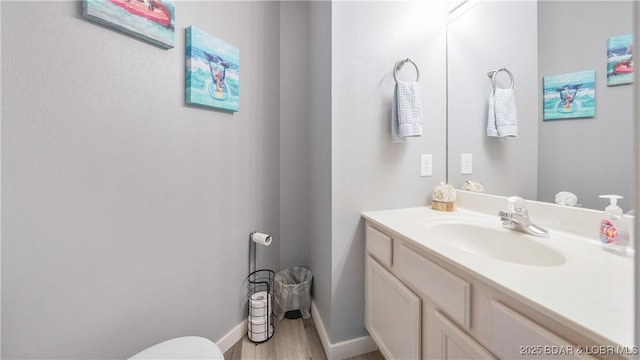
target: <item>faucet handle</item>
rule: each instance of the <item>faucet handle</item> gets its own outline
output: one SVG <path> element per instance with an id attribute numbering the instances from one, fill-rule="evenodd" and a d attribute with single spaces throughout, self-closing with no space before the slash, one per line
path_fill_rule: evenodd
<path id="1" fill-rule="evenodd" d="M 508 211 L 519 215 L 528 218 L 528 212 L 525 201 L 522 197 L 516 196 L 512 196 L 507 199 L 507 207 Z"/>

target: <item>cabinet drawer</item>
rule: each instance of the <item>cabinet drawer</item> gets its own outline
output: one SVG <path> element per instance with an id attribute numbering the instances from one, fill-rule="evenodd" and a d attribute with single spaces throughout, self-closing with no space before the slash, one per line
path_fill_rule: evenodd
<path id="1" fill-rule="evenodd" d="M 577 348 L 561 338 L 499 302 L 491 301 L 491 343 L 490 350 L 500 358 L 517 359 L 594 359 L 589 356 L 577 354 Z"/>
<path id="2" fill-rule="evenodd" d="M 376 229 L 368 225 L 366 227 L 366 248 L 369 254 L 370 254 L 380 261 L 381 263 L 387 267 L 391 267 L 392 263 L 392 240 L 390 237 Z"/>
<path id="3" fill-rule="evenodd" d="M 470 326 L 470 284 L 452 274 L 415 252 L 400 244 L 396 249 L 394 266 L 398 274 L 419 291 L 435 302 L 438 307 L 451 318 L 468 330 Z"/>

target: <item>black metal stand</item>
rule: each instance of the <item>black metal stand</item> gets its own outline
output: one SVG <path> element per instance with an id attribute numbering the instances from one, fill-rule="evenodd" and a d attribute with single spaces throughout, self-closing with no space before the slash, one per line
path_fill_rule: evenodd
<path id="1" fill-rule="evenodd" d="M 249 274 L 247 278 L 247 282 L 248 316 L 247 320 L 248 324 L 248 337 L 251 342 L 258 344 L 268 341 L 273 335 L 275 331 L 273 323 L 274 318 L 272 306 L 273 292 L 273 286 L 275 274 L 273 270 L 263 269 L 251 271 L 253 262 L 253 269 L 256 269 L 256 244 L 252 239 L 254 232 L 249 235 Z"/>

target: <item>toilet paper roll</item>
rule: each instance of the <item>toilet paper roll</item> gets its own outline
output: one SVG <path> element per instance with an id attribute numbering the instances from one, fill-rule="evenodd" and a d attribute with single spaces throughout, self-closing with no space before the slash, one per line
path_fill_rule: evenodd
<path id="1" fill-rule="evenodd" d="M 272 310 L 272 306 L 271 295 L 265 291 L 261 291 L 252 295 L 249 301 L 249 313 L 250 321 L 254 319 L 259 322 L 263 322 L 261 319 L 269 314 Z"/>
<path id="2" fill-rule="evenodd" d="M 248 335 L 250 340 L 256 342 L 261 342 L 267 340 L 272 334 L 271 318 L 270 313 L 272 310 L 271 304 L 272 300 L 272 296 L 266 291 L 254 293 L 250 298 L 249 302 Z"/>
<path id="3" fill-rule="evenodd" d="M 266 340 L 273 334 L 273 329 L 268 322 L 253 322 L 249 321 L 248 324 L 248 336 L 251 341 L 256 342 L 261 342 Z"/>
<path id="4" fill-rule="evenodd" d="M 251 239 L 257 244 L 268 246 L 270 245 L 272 241 L 272 237 L 271 235 L 257 232 L 253 232 L 255 233 L 252 233 Z"/>

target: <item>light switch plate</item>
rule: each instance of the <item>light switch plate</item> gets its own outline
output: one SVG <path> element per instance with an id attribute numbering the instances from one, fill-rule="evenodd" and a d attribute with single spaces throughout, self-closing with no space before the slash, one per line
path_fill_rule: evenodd
<path id="1" fill-rule="evenodd" d="M 432 176 L 432 154 L 421 154 L 420 159 L 420 173 L 421 177 L 425 177 Z"/>
<path id="2" fill-rule="evenodd" d="M 470 153 L 465 153 L 461 154 L 461 174 L 472 174 L 472 154 Z"/>

